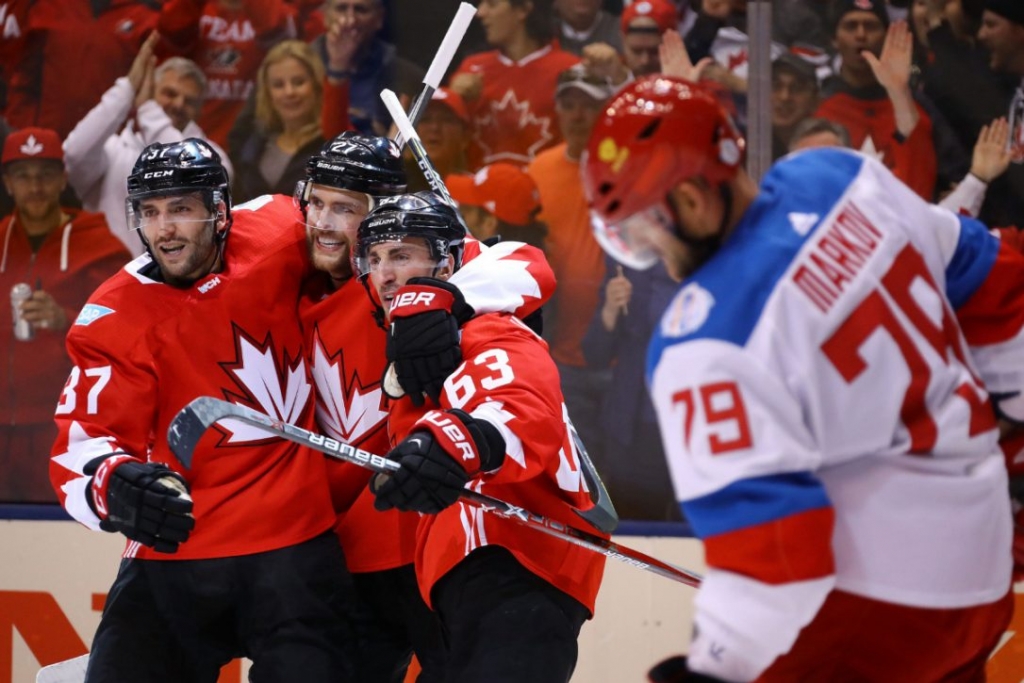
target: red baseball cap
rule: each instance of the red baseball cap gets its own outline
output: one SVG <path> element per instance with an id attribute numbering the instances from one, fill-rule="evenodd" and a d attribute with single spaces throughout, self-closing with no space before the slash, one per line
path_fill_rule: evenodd
<path id="1" fill-rule="evenodd" d="M 482 207 L 502 221 L 511 225 L 521 226 L 530 224 L 540 208 L 539 192 L 535 183 L 529 175 L 517 166 L 507 163 L 497 163 L 484 167 L 475 174 L 452 174 L 445 178 L 445 183 L 451 195 L 459 204 Z"/>
<path id="2" fill-rule="evenodd" d="M 23 160 L 54 160 L 63 163 L 64 158 L 61 140 L 55 131 L 43 128 L 29 127 L 10 133 L 6 139 L 0 159 L 0 164 Z"/>
<path id="3" fill-rule="evenodd" d="M 668 0 L 639 0 L 630 4 L 623 12 L 621 16 L 621 29 L 624 34 L 632 30 L 642 30 L 657 27 L 660 34 L 668 30 L 677 28 L 679 20 L 677 10 L 673 3 Z M 648 19 L 652 21 L 643 21 L 639 26 L 633 26 L 633 22 L 639 19 Z"/>
<path id="4" fill-rule="evenodd" d="M 459 119 L 468 124 L 470 120 L 468 109 L 463 98 L 457 93 L 446 87 L 440 87 L 432 93 L 431 102 L 437 102 L 449 108 Z"/>

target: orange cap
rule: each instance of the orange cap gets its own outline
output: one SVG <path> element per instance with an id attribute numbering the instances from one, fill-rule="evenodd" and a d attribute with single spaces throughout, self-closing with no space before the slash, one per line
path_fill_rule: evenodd
<path id="1" fill-rule="evenodd" d="M 511 225 L 523 226 L 532 222 L 540 207 L 539 190 L 531 177 L 517 166 L 506 163 L 496 163 L 484 167 L 475 174 L 453 174 L 445 178 L 445 183 L 451 195 L 459 204 L 482 207 L 502 221 Z"/>

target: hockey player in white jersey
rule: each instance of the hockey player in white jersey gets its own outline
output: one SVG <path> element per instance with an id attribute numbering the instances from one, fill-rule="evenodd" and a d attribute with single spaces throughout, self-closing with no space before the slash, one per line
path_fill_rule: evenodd
<path id="1" fill-rule="evenodd" d="M 985 663 L 1011 618 L 1011 516 L 1004 463 L 997 444 L 997 418 L 1024 421 L 1020 392 L 1024 382 L 1024 262 L 975 221 L 926 204 L 876 161 L 842 149 L 814 150 L 783 158 L 758 185 L 741 167 L 743 141 L 714 99 L 695 84 L 657 76 L 634 82 L 608 104 L 591 137 L 584 172 L 598 238 L 610 253 L 631 267 L 647 267 L 660 258 L 683 284 L 667 310 L 649 348 L 648 379 L 677 496 L 704 546 L 709 570 L 697 595 L 687 681 L 984 681 Z"/>

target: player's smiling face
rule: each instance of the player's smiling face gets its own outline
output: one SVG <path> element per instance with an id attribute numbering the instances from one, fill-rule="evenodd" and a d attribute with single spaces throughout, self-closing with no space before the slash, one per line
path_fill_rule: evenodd
<path id="1" fill-rule="evenodd" d="M 139 204 L 140 229 L 166 282 L 174 286 L 185 287 L 213 271 L 218 266 L 219 250 L 214 231 L 221 227 L 208 209 L 199 193 L 183 195 L 142 199 Z"/>
<path id="2" fill-rule="evenodd" d="M 311 261 L 316 269 L 327 273 L 336 281 L 349 279 L 352 275 L 351 251 L 359 224 L 369 211 L 369 199 L 365 194 L 313 184 L 306 213 L 307 234 Z"/>

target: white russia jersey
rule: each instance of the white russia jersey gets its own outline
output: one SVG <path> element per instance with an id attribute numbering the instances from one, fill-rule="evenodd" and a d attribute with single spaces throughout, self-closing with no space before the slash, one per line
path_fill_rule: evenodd
<path id="1" fill-rule="evenodd" d="M 830 540 L 836 588 L 860 595 L 910 606 L 952 608 L 991 602 L 1004 594 L 1009 584 L 1011 523 L 1004 464 L 998 448 L 994 416 L 981 379 L 1019 390 L 1021 371 L 999 368 L 1012 359 L 1019 369 L 1022 345 L 1019 333 L 980 354 L 971 353 L 954 313 L 984 285 L 998 253 L 998 241 L 979 223 L 924 203 L 877 162 L 844 150 L 817 150 L 787 157 L 772 168 L 762 184 L 762 192 L 718 253 L 685 283 L 666 312 L 651 344 L 648 373 L 677 496 L 711 556 L 725 558 L 732 570 L 766 583 L 829 578 L 813 554 L 828 555 L 829 547 L 817 547 L 809 530 L 805 545 L 791 548 L 795 576 L 782 580 L 756 561 L 737 560 L 728 543 L 776 532 L 778 520 L 790 520 L 795 529 L 819 529 L 823 510 L 835 515 Z"/>

